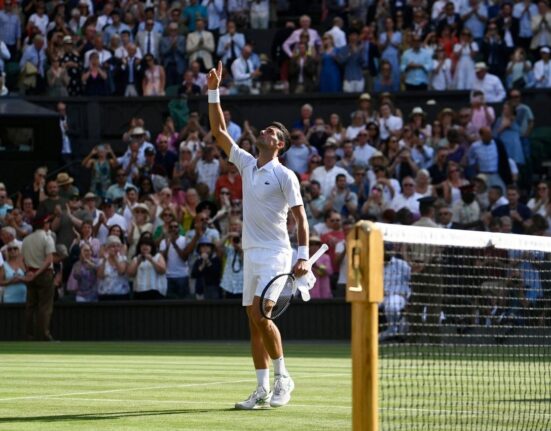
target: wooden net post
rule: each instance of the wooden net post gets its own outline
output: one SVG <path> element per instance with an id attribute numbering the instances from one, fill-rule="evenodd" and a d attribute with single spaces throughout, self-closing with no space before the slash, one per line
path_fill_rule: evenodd
<path id="1" fill-rule="evenodd" d="M 351 303 L 352 312 L 351 337 L 352 361 L 352 409 L 353 431 L 378 431 L 378 307 L 383 299 L 383 265 L 384 251 L 382 235 L 381 231 L 371 222 L 362 221 L 357 223 L 347 236 L 348 279 L 346 296 L 347 302 Z"/>

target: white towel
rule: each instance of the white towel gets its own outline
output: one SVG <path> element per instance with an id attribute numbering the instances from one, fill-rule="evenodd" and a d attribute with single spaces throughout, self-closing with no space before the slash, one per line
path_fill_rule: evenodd
<path id="1" fill-rule="evenodd" d="M 300 291 L 303 301 L 310 301 L 310 295 L 309 290 L 312 289 L 316 281 L 316 277 L 310 269 L 305 275 L 298 278 L 296 280 L 297 289 Z"/>

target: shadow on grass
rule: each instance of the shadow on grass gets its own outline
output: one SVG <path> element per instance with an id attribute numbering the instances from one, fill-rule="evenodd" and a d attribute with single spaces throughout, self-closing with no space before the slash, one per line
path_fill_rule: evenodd
<path id="1" fill-rule="evenodd" d="M 158 416 L 177 415 L 194 414 L 238 411 L 232 408 L 220 408 L 218 409 L 182 409 L 160 410 L 133 411 L 117 412 L 95 413 L 56 415 L 49 415 L 21 417 L 0 417 L 0 424 L 5 423 L 47 422 L 91 421 L 110 420 L 116 419 L 138 417 L 149 417 Z"/>

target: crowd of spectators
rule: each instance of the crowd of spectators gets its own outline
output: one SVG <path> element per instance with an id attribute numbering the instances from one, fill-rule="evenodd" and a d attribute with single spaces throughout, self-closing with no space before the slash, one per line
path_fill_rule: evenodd
<path id="1" fill-rule="evenodd" d="M 49 176 L 45 167 L 36 168 L 33 182 L 17 195 L 10 195 L 3 185 L 0 189 L 0 217 L 4 264 L 0 272 L 5 302 L 14 296 L 10 293 L 16 287 L 24 294 L 17 271 L 24 271 L 19 250 L 21 240 L 33 230 L 33 220 L 51 216 L 49 227 L 57 245 L 57 278 L 59 299 L 85 301 L 121 298 L 231 298 L 240 296 L 242 285 L 241 217 L 243 200 L 240 173 L 219 151 L 199 113 L 193 112 L 187 125 L 178 131 L 168 116 L 161 131 L 149 130 L 143 118 L 133 118 L 120 140 L 127 146 L 125 152 L 117 155 L 108 143 L 95 146 L 81 163 L 90 172 L 90 183 L 77 184 L 67 171 Z M 311 232 L 312 252 L 321 242 L 330 245 L 328 255 L 313 267 L 318 280 L 311 294 L 315 298 L 343 297 L 346 282 L 345 235 L 358 219 L 393 223 L 542 235 L 550 234 L 551 208 L 548 182 L 541 180 L 535 187 L 527 168 L 530 157 L 530 134 L 534 119 L 531 109 L 522 102 L 520 90 L 512 89 L 500 113 L 485 103 L 483 92 L 473 92 L 470 105 L 455 111 L 446 107 L 432 119 L 420 106 L 407 113 L 394 106 L 392 95 L 385 93 L 377 101 L 368 93 L 362 93 L 348 119 L 332 113 L 327 119 L 315 114 L 315 108 L 305 103 L 290 128 L 290 146 L 279 159 L 298 176 Z M 229 131 L 240 147 L 255 155 L 259 130 L 245 120 L 240 126 L 224 111 Z M 289 216 L 288 227 L 292 245 L 297 246 L 294 219 Z M 430 198 L 435 212 L 429 216 L 418 199 Z"/>
<path id="2" fill-rule="evenodd" d="M 220 89 L 227 94 L 258 94 L 272 91 L 309 92 L 344 92 L 416 90 L 482 90 L 490 103 L 504 101 L 506 89 L 551 88 L 551 11 L 547 0 L 530 0 L 487 2 L 479 0 L 413 0 L 394 2 L 387 0 L 325 1 L 315 23 L 306 13 L 297 19 L 284 20 L 294 3 L 283 0 L 191 0 L 187 1 L 73 0 L 68 2 L 36 0 L 1 0 L 0 5 L 0 73 L 15 70 L 19 78 L 17 87 L 9 90 L 27 94 L 47 94 L 52 96 L 103 95 L 138 96 L 187 95 L 204 93 L 206 88 L 204 73 L 220 59 L 228 67 Z M 258 50 L 251 34 L 272 39 L 271 49 Z M 268 31 L 262 36 L 251 31 Z M 4 83 L 0 88 L 7 93 Z"/>

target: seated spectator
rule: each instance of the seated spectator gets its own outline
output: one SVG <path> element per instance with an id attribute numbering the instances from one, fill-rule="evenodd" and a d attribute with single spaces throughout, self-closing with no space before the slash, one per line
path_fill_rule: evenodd
<path id="1" fill-rule="evenodd" d="M 155 58 L 151 54 L 146 54 L 143 60 L 145 64 L 143 71 L 142 87 L 143 95 L 146 96 L 165 96 L 165 73 L 164 68 L 160 65 L 156 64 Z"/>
<path id="2" fill-rule="evenodd" d="M 177 92 L 178 96 L 200 95 L 202 91 L 200 87 L 194 83 L 194 79 L 193 74 L 191 70 L 187 70 L 184 74 L 183 80 L 179 87 Z"/>
<path id="3" fill-rule="evenodd" d="M 517 186 L 513 185 L 507 185 L 507 196 L 508 204 L 497 207 L 492 212 L 492 216 L 497 217 L 509 216 L 512 221 L 512 232 L 515 233 L 520 234 L 524 233 L 527 225 L 527 220 L 529 220 L 532 215 L 531 210 L 525 205 L 519 202 L 519 192 Z"/>
<path id="4" fill-rule="evenodd" d="M 166 263 L 162 254 L 158 253 L 154 241 L 150 235 L 144 234 L 140 239 L 136 247 L 136 255 L 131 260 L 127 271 L 129 276 L 134 278 L 133 286 L 134 294 L 134 298 L 140 300 L 162 299 L 166 296 L 167 290 Z"/>
<path id="5" fill-rule="evenodd" d="M 318 299 L 330 299 L 334 297 L 331 290 L 331 280 L 330 278 L 334 273 L 330 256 L 327 254 L 323 254 L 312 266 L 312 271 L 316 277 L 316 281 L 310 292 L 311 298 Z M 317 252 L 321 245 L 321 239 L 317 236 L 310 236 L 309 240 L 310 250 L 310 254 L 311 256 Z"/>
<path id="6" fill-rule="evenodd" d="M 0 302 L 7 303 L 25 303 L 27 290 L 25 282 L 25 267 L 21 253 L 21 244 L 15 241 L 11 241 L 6 244 L 6 258 L 0 266 Z"/>
<path id="7" fill-rule="evenodd" d="M 323 161 L 324 165 L 316 168 L 312 173 L 311 180 L 315 180 L 319 182 L 321 186 L 321 191 L 324 196 L 328 198 L 336 183 L 336 177 L 340 174 L 345 174 L 346 182 L 350 184 L 353 183 L 353 177 L 343 168 L 336 166 L 337 158 L 336 152 L 331 149 L 327 149 L 324 154 Z"/>
<path id="8" fill-rule="evenodd" d="M 482 62 L 478 62 L 475 66 L 475 77 L 472 89 L 475 90 L 479 90 L 485 95 L 485 100 L 489 103 L 498 103 L 503 101 L 507 95 L 500 79 L 495 75 L 488 73 L 486 63 Z"/>
<path id="9" fill-rule="evenodd" d="M 550 199 L 549 184 L 545 181 L 540 181 L 536 187 L 536 192 L 535 196 L 528 201 L 527 206 L 532 212 L 532 214 L 539 214 L 545 217 L 547 216 L 547 210 L 549 203 Z"/>
<path id="10" fill-rule="evenodd" d="M 400 211 L 403 208 L 407 208 L 413 215 L 415 217 L 419 215 L 419 204 L 418 199 L 422 197 L 415 190 L 415 183 L 412 177 L 407 176 L 403 179 L 402 184 L 402 193 L 397 193 L 390 203 L 389 207 L 396 212 Z"/>
<path id="11" fill-rule="evenodd" d="M 196 283 L 195 288 L 197 299 L 219 299 L 220 295 L 221 263 L 220 259 L 215 252 L 213 243 L 202 239 L 199 242 L 197 248 L 197 258 L 194 262 L 190 277 L 194 278 Z"/>
<path id="12" fill-rule="evenodd" d="M 95 260 L 92 256 L 92 250 L 89 244 L 83 244 L 80 248 L 80 254 L 79 259 L 73 266 L 67 284 L 67 291 L 75 293 L 76 302 L 94 302 L 98 300 L 97 281 L 97 277 L 96 273 L 97 269 L 97 265 Z"/>
<path id="13" fill-rule="evenodd" d="M 452 210 L 453 216 L 452 220 L 456 225 L 457 228 L 469 230 L 470 229 L 481 229 L 481 213 L 479 204 L 476 200 L 476 196 L 474 190 L 474 185 L 470 184 L 464 184 L 460 189 L 461 196 L 459 200 L 452 205 Z"/>
<path id="14" fill-rule="evenodd" d="M 342 79 L 340 69 L 337 60 L 337 51 L 334 45 L 332 37 L 329 33 L 323 36 L 323 41 L 320 56 L 319 92 L 324 93 L 329 93 L 340 92 L 342 88 Z"/>
<path id="15" fill-rule="evenodd" d="M 461 187 L 462 187 L 468 184 L 468 182 L 463 175 L 463 171 L 461 167 L 458 163 L 450 161 L 447 166 L 447 178 L 442 184 L 443 195 L 444 199 L 448 205 L 453 205 L 458 202 L 461 198 Z"/>
<path id="16" fill-rule="evenodd" d="M 365 130 L 366 123 L 365 122 L 365 115 L 363 111 L 357 110 L 352 114 L 352 118 L 351 123 L 346 129 L 344 138 L 348 140 L 354 140 L 360 132 Z"/>
<path id="17" fill-rule="evenodd" d="M 93 259 L 97 260 L 100 256 L 100 249 L 101 245 L 98 239 L 94 237 L 93 232 L 93 227 L 92 220 L 88 219 L 81 222 L 80 228 L 75 229 L 75 238 L 68 249 L 69 255 L 78 258 L 84 246 L 88 246 L 90 249 L 90 255 Z"/>
<path id="18" fill-rule="evenodd" d="M 100 216 L 100 225 L 98 229 L 97 237 L 101 244 L 104 244 L 108 236 L 112 234 L 111 227 L 117 225 L 122 232 L 121 235 L 125 235 L 127 230 L 127 224 L 125 218 L 117 213 L 115 209 L 113 200 L 108 198 L 104 198 L 102 204 L 102 213 Z"/>
<path id="19" fill-rule="evenodd" d="M 256 91 L 255 86 L 256 78 L 260 77 L 261 72 L 258 67 L 255 66 L 252 60 L 253 48 L 251 44 L 246 44 L 242 49 L 240 57 L 233 61 L 231 68 L 232 74 L 234 81 L 235 88 L 238 94 L 250 94 Z"/>
<path id="20" fill-rule="evenodd" d="M 360 218 L 364 220 L 378 221 L 382 221 L 382 213 L 386 210 L 387 204 L 384 198 L 383 191 L 383 184 L 375 184 L 371 189 L 369 196 L 362 206 L 360 212 Z"/>
<path id="21" fill-rule="evenodd" d="M 123 249 L 123 245 L 119 237 L 115 236 L 109 236 L 106 242 L 102 257 L 97 268 L 98 290 L 98 298 L 100 301 L 105 300 L 120 300 L 129 299 L 130 286 L 126 275 L 127 265 L 126 250 Z"/>
<path id="22" fill-rule="evenodd" d="M 325 205 L 325 210 L 332 209 L 346 216 L 349 215 L 355 215 L 358 207 L 358 197 L 356 193 L 350 190 L 347 186 L 347 177 L 343 174 L 337 174 L 335 181 L 335 185 L 328 196 Z"/>
<path id="23" fill-rule="evenodd" d="M 386 141 L 391 136 L 398 136 L 401 134 L 401 130 L 403 126 L 403 120 L 398 116 L 392 114 L 391 104 L 387 103 L 380 104 L 380 116 L 378 122 L 380 132 L 380 136 L 381 140 Z"/>
<path id="24" fill-rule="evenodd" d="M 549 47 L 543 47 L 539 50 L 541 59 L 537 61 L 534 65 L 534 71 L 535 88 L 551 88 L 551 65 L 549 61 L 551 57 L 551 51 Z"/>
<path id="25" fill-rule="evenodd" d="M 205 29 L 205 22 L 203 17 L 197 17 L 196 22 L 196 29 L 188 34 L 186 42 L 186 50 L 190 63 L 196 60 L 202 62 L 203 70 L 209 70 L 214 66 L 212 54 L 215 52 L 215 44 L 213 34 Z"/>

